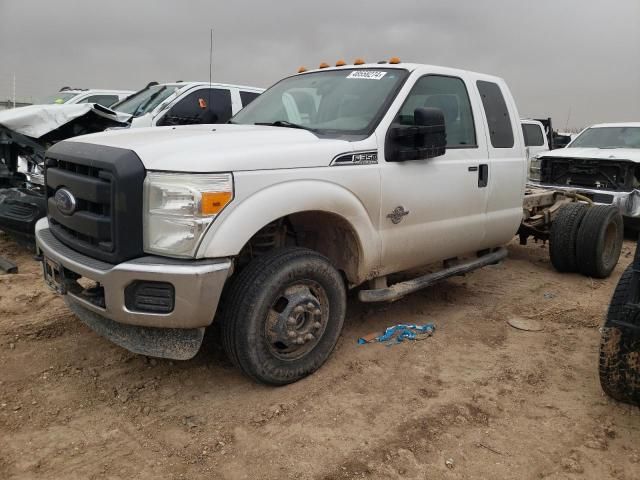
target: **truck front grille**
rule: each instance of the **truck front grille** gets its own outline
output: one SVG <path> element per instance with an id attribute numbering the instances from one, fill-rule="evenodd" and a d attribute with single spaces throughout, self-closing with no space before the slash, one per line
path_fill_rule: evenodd
<path id="1" fill-rule="evenodd" d="M 592 189 L 615 191 L 630 191 L 639 186 L 640 182 L 640 164 L 627 160 L 576 158 L 565 157 L 541 157 L 541 182 L 546 184 L 567 186 L 584 187 Z"/>
<path id="2" fill-rule="evenodd" d="M 54 146 L 47 153 L 45 176 L 46 182 L 48 216 L 52 233 L 62 242 L 72 248 L 89 256 L 111 263 L 117 263 L 142 255 L 142 184 L 145 174 L 144 167 L 133 151 L 97 145 L 64 141 Z M 73 198 L 74 208 L 70 209 L 56 200 L 56 193 L 64 189 L 66 199 Z"/>

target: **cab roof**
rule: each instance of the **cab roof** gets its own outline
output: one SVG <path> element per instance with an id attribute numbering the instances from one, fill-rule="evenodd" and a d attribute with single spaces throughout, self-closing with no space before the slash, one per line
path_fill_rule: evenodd
<path id="1" fill-rule="evenodd" d="M 471 75 L 471 76 L 491 81 L 503 81 L 500 77 L 472 71 L 447 67 L 427 64 L 413 63 L 367 63 L 358 65 L 350 64 L 334 67 L 319 68 L 306 70 L 297 74 L 302 75 L 322 71 L 332 71 L 348 69 L 392 69 L 405 70 L 411 72 L 424 70 L 424 74 L 436 71 L 439 73 L 444 73 L 449 75 L 462 77 Z"/>
<path id="2" fill-rule="evenodd" d="M 640 127 L 640 122 L 621 122 L 617 123 L 605 123 L 592 125 L 587 128 L 596 128 L 617 127 Z"/>
<path id="3" fill-rule="evenodd" d="M 221 83 L 214 82 L 192 81 L 183 81 L 179 82 L 162 83 L 158 85 L 163 86 L 167 86 L 181 88 L 188 87 L 189 89 L 198 86 L 209 86 L 221 88 L 236 88 L 249 91 L 261 92 L 265 89 L 257 87 L 241 85 Z"/>

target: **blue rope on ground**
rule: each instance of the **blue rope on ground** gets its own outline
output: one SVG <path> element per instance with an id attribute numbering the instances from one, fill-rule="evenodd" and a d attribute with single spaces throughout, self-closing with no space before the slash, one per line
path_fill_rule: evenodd
<path id="1" fill-rule="evenodd" d="M 400 324 L 388 328 L 380 335 L 370 339 L 362 338 L 358 338 L 358 344 L 365 344 L 374 342 L 389 343 L 400 343 L 405 340 L 416 340 L 430 336 L 431 336 L 435 329 L 435 324 L 429 324 L 422 325 L 412 324 Z"/>

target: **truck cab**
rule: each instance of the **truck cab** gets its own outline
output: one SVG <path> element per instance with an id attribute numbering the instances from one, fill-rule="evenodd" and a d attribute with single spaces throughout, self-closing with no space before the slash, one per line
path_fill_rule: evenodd
<path id="1" fill-rule="evenodd" d="M 217 319 L 228 356 L 252 379 L 278 386 L 296 381 L 318 369 L 329 356 L 339 337 L 346 310 L 346 290 L 362 285 L 361 301 L 391 300 L 427 283 L 388 284 L 388 275 L 472 253 L 469 269 L 499 261 L 507 252 L 500 247 L 512 239 L 520 225 L 527 167 L 522 131 L 515 103 L 503 79 L 490 75 L 394 60 L 383 64 L 324 65 L 281 80 L 232 118 L 229 124 L 117 130 L 59 142 L 46 153 L 48 215 L 36 225 L 37 246 L 42 253 L 45 281 L 63 296 L 78 318 L 109 339 L 137 353 L 181 359 L 191 358 L 198 351 L 206 328 Z"/>
<path id="2" fill-rule="evenodd" d="M 207 123 L 225 123 L 240 110 L 262 93 L 263 89 L 254 87 L 216 83 L 196 82 L 179 82 L 171 83 L 150 85 L 123 101 L 112 106 L 113 110 L 132 115 L 130 123 L 133 128 L 156 126 L 165 126 Z"/>

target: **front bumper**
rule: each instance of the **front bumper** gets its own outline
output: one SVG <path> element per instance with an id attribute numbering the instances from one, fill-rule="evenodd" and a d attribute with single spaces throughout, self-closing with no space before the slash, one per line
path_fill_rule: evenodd
<path id="1" fill-rule="evenodd" d="M 528 185 L 535 187 L 555 190 L 575 192 L 586 196 L 598 204 L 607 204 L 616 206 L 624 217 L 631 219 L 640 219 L 640 190 L 634 190 L 627 192 L 623 192 L 583 188 L 574 186 L 561 186 L 537 183 L 529 180 Z"/>
<path id="2" fill-rule="evenodd" d="M 51 233 L 47 219 L 43 218 L 36 223 L 35 232 L 37 248 L 46 257 L 58 263 L 67 271 L 100 284 L 103 288 L 104 296 L 99 303 L 73 289 L 68 289 L 65 296 L 68 303 L 75 304 L 108 320 L 122 324 L 165 329 L 197 329 L 210 325 L 214 317 L 225 281 L 232 272 L 232 261 L 226 258 L 203 260 L 179 260 L 153 256 L 147 256 L 114 265 L 89 257 L 71 249 L 61 242 Z M 137 281 L 164 282 L 174 285 L 174 299 L 173 310 L 169 313 L 155 313 L 129 310 L 126 305 L 125 294 L 126 287 Z"/>

